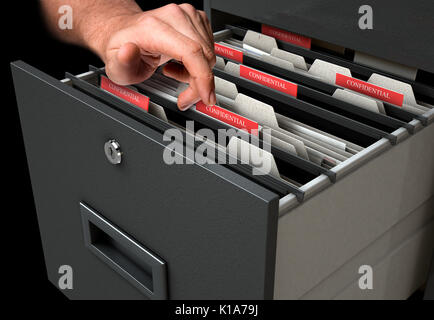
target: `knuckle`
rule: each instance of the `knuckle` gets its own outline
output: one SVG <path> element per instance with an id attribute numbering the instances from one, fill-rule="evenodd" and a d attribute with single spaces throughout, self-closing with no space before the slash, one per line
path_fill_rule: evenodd
<path id="1" fill-rule="evenodd" d="M 142 26 L 150 28 L 151 27 L 153 27 L 159 23 L 159 19 L 151 15 L 144 15 L 140 18 L 139 22 Z"/>
<path id="2" fill-rule="evenodd" d="M 170 3 L 166 5 L 166 8 L 169 10 L 176 10 L 178 6 L 178 5 L 174 3 Z"/>
<path id="3" fill-rule="evenodd" d="M 177 4 L 173 3 L 166 5 L 167 10 L 168 10 L 174 15 L 178 15 L 182 13 L 182 9 Z"/>
<path id="4" fill-rule="evenodd" d="M 208 17 L 204 11 L 200 10 L 198 10 L 198 12 L 204 21 L 205 23 L 209 24 L 209 20 Z"/>
<path id="5" fill-rule="evenodd" d="M 196 21 L 201 22 L 202 20 L 201 14 L 200 13 L 196 11 L 194 14 L 194 16 L 196 20 Z"/>
<path id="6" fill-rule="evenodd" d="M 184 3 L 179 6 L 182 7 L 183 10 L 190 14 L 195 14 L 196 12 L 196 10 L 193 5 L 192 5 L 188 3 Z"/>

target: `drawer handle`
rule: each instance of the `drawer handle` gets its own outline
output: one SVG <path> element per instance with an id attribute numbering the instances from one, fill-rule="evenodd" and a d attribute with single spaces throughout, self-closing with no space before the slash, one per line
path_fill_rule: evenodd
<path id="1" fill-rule="evenodd" d="M 167 299 L 167 282 L 166 263 L 127 235 L 88 206 L 80 201 L 80 209 L 83 225 L 84 241 L 87 248 L 120 275 L 128 281 L 141 292 L 150 299 Z"/>

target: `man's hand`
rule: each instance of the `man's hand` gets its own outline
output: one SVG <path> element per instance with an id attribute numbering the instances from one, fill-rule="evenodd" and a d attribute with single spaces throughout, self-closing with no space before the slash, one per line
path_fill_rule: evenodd
<path id="1" fill-rule="evenodd" d="M 74 24 L 77 20 L 77 35 L 69 35 L 66 40 L 84 45 L 95 51 L 106 64 L 106 74 L 116 83 L 125 85 L 142 82 L 151 76 L 155 71 L 157 67 L 173 59 L 183 64 L 170 62 L 164 67 L 163 74 L 183 82 L 189 83 L 189 87 L 179 95 L 178 106 L 182 110 L 201 99 L 206 104 L 212 105 L 216 103 L 214 80 L 212 70 L 216 60 L 214 52 L 213 36 L 211 28 L 205 13 L 197 10 L 189 4 L 176 5 L 172 4 L 150 11 L 142 12 L 132 0 L 117 0 L 113 1 L 97 0 L 73 1 L 74 17 L 79 14 L 87 16 L 74 18 Z M 48 5 L 46 0 L 44 6 L 50 8 L 49 12 L 54 10 L 52 2 Z M 62 32 L 58 31 L 57 35 L 62 36 Z"/>

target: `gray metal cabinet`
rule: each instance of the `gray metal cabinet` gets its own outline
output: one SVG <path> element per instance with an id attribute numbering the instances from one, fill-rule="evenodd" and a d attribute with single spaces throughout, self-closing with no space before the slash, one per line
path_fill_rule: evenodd
<path id="1" fill-rule="evenodd" d="M 195 163 L 184 165 L 166 165 L 163 160 L 163 152 L 167 143 L 149 115 L 144 119 L 123 111 L 74 85 L 72 77 L 59 81 L 18 60 L 11 65 L 49 280 L 57 286 L 59 265 L 71 265 L 74 271 L 74 289 L 63 292 L 71 299 L 399 299 L 407 297 L 425 282 L 434 242 L 434 109 L 414 118 L 401 119 L 402 125 L 382 136 L 371 138 L 362 151 L 329 170 L 317 171 L 299 187 L 289 191 L 224 165 L 202 165 Z M 408 65 L 420 68 L 426 76 L 434 71 L 433 61 L 425 58 L 433 52 L 433 45 L 421 46 L 413 36 L 401 35 L 410 43 L 408 51 L 386 50 L 387 42 L 381 42 L 381 27 L 370 40 L 351 29 L 338 31 L 336 24 L 320 29 L 304 20 L 308 8 L 319 8 L 319 1 L 277 1 L 272 5 L 260 1 L 205 1 L 205 8 L 210 16 L 215 31 L 226 28 L 226 24 L 243 24 L 249 27 L 264 23 L 357 50 L 367 48 L 366 53 L 405 64 L 407 55 L 412 58 Z M 361 290 L 358 285 L 361 265 L 371 265 L 376 278 L 373 290 Z M 122 161 L 117 165 L 107 160 L 104 145 L 113 139 L 120 145 Z M 312 169 L 297 157 L 287 171 Z M 92 82 L 99 72 L 93 69 L 75 78 Z M 325 12 L 316 10 L 310 14 L 321 26 L 331 17 L 318 18 Z M 372 70 L 342 59 L 342 62 L 362 73 Z M 338 3 L 335 7 L 344 6 L 343 12 L 353 12 L 355 4 Z M 353 20 L 346 15 L 337 15 L 345 24 Z M 338 62 L 333 55 L 323 54 L 323 58 Z M 433 89 L 426 86 L 419 86 L 423 93 Z M 295 47 L 295 53 L 312 54 Z M 298 9 L 287 13 L 290 6 Z M 409 2 L 404 1 L 403 6 L 408 9 Z M 382 5 L 377 10 L 381 17 Z"/>
<path id="2" fill-rule="evenodd" d="M 304 201 L 300 204 L 292 195 L 280 199 L 278 227 L 274 298 L 279 299 L 404 299 L 426 281 L 431 253 L 433 249 L 434 181 L 434 114 L 432 110 L 426 113 L 427 119 L 404 121 L 416 128 L 410 136 L 399 128 L 390 134 L 396 137 L 397 144 L 393 146 L 384 138 L 371 145 L 361 153 L 331 170 L 336 174 L 337 183 L 332 183 L 323 175 L 302 186 Z M 432 1 L 377 1 L 369 3 L 373 11 L 374 27 L 370 30 L 360 30 L 358 23 L 360 6 L 367 4 L 363 1 L 300 1 L 296 0 L 274 1 L 247 1 L 206 0 L 205 8 L 215 31 L 226 30 L 242 39 L 247 28 L 258 32 L 263 24 L 311 38 L 312 51 L 280 41 L 277 46 L 304 57 L 309 64 L 318 59 L 348 68 L 357 77 L 368 78 L 373 72 L 406 82 L 396 70 L 411 67 L 419 70 L 416 81 L 412 83 L 414 90 L 425 97 L 433 94 L 434 49 L 432 37 L 425 32 L 434 29 Z M 358 269 L 363 265 L 371 266 L 377 280 L 373 290 L 360 290 Z M 243 63 L 262 64 L 258 59 L 252 62 L 248 56 Z M 335 89 L 320 86 L 320 90 L 331 93 Z M 357 58 L 366 56 L 375 58 L 367 62 Z M 280 70 L 279 75 L 285 76 L 288 71 Z M 292 79 L 297 82 L 301 76 L 295 75 Z M 311 84 L 308 79 L 304 83 L 307 87 Z M 278 68 L 268 68 L 278 72 Z M 418 80 L 425 84 L 415 84 Z"/>

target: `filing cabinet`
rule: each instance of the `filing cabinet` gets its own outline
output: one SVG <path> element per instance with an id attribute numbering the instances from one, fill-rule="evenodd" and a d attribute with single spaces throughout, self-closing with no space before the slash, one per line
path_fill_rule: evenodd
<path id="1" fill-rule="evenodd" d="M 240 89 L 275 106 L 276 110 L 289 116 L 363 145 L 361 150 L 330 168 L 311 163 L 298 156 L 284 155 L 276 148 L 279 168 L 301 184 L 283 182 L 270 176 L 252 176 L 247 165 L 199 164 L 188 157 L 195 146 L 176 141 L 185 152 L 180 156 L 190 164 L 168 165 L 163 160 L 163 153 L 169 142 L 162 137 L 171 124 L 97 89 L 103 70 L 96 68 L 77 76 L 67 74 L 64 80 L 57 80 L 19 60 L 11 65 L 49 280 L 57 286 L 59 265 L 70 265 L 74 272 L 74 289 L 63 291 L 70 299 L 404 299 L 422 285 L 426 279 L 434 243 L 434 109 L 412 115 L 387 104 L 388 117 L 376 115 L 325 96 L 331 85 L 319 84 L 321 95 L 314 96 L 316 83 L 294 74 L 290 80 L 298 84 L 299 99 L 286 98 L 270 89 L 262 88 L 216 68 L 216 76 L 235 82 Z M 434 27 L 432 19 L 420 19 L 403 27 L 388 9 L 387 1 L 373 5 L 374 29 L 361 31 L 357 26 L 359 2 L 277 1 L 272 2 L 211 0 L 204 4 L 217 38 L 229 34 L 244 36 L 247 29 L 260 31 L 262 24 L 298 34 L 312 42 L 309 49 L 286 43 L 285 49 L 311 60 L 317 58 L 349 68 L 356 76 L 373 71 L 411 84 L 430 105 L 434 99 L 432 44 L 422 41 L 422 28 Z M 206 127 L 216 124 L 206 117 L 200 117 L 198 110 L 176 112 L 176 102 L 148 88 L 147 95 L 176 119 L 184 116 Z M 397 12 L 420 10 L 424 18 L 434 11 L 433 4 L 394 1 Z M 374 289 L 359 289 L 359 267 L 365 265 L 373 267 Z M 328 99 L 330 107 L 318 106 L 311 100 L 297 103 L 302 94 L 317 99 Z M 372 55 L 371 65 L 356 63 L 352 58 Z M 392 61 L 393 68 L 373 64 L 378 58 Z M 291 74 L 275 66 L 270 66 L 270 73 Z M 417 68 L 417 75 L 413 80 L 401 74 L 407 75 Z M 406 50 L 397 50 L 403 42 Z"/>

